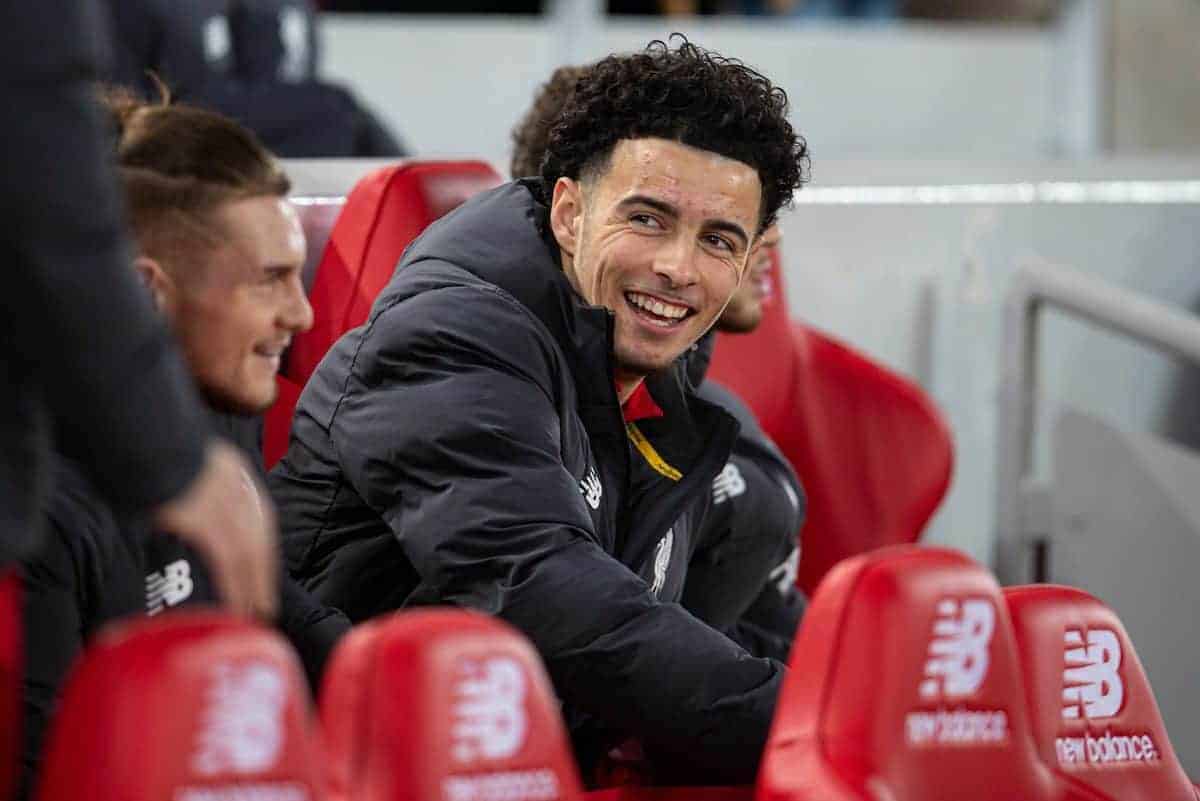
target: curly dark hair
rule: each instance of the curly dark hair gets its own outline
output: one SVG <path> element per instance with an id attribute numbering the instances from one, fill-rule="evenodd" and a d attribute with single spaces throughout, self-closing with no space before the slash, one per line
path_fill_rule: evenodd
<path id="1" fill-rule="evenodd" d="M 787 94 L 761 74 L 737 60 L 698 47 L 680 33 L 668 37 L 675 47 L 661 40 L 652 41 L 642 52 L 630 55 L 610 55 L 589 68 L 575 81 L 574 89 L 550 131 L 541 168 L 543 191 L 548 199 L 558 178 L 587 179 L 606 168 L 613 149 L 620 140 L 651 137 L 671 140 L 740 161 L 756 169 L 762 184 L 760 232 L 774 222 L 779 210 L 790 203 L 794 192 L 808 177 L 808 146 L 789 123 Z"/>
<path id="2" fill-rule="evenodd" d="M 545 154 L 549 133 L 579 80 L 589 67 L 568 65 L 557 68 L 539 89 L 531 106 L 513 130 L 511 136 L 514 148 L 510 164 L 510 175 L 514 178 L 539 175 L 541 163 Z"/>

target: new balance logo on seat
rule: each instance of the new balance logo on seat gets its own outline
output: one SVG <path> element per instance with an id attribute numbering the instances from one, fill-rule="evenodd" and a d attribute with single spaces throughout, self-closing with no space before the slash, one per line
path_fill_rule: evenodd
<path id="1" fill-rule="evenodd" d="M 720 504 L 741 495 L 746 491 L 747 485 L 738 467 L 730 461 L 724 467 L 722 471 L 714 478 L 713 487 L 714 504 Z"/>
<path id="2" fill-rule="evenodd" d="M 950 598 L 939 602 L 925 669 L 926 678 L 919 686 L 920 697 L 927 699 L 968 696 L 976 692 L 986 676 L 989 663 L 989 648 L 995 625 L 995 612 L 991 602 L 983 600 L 968 600 L 961 603 Z"/>
<path id="3" fill-rule="evenodd" d="M 1086 638 L 1081 630 L 1069 629 L 1064 632 L 1065 658 L 1063 700 L 1065 704 L 1062 713 L 1064 719 L 1073 720 L 1085 716 L 1091 720 L 1115 716 L 1120 711 L 1124 698 L 1124 687 L 1118 672 L 1122 656 L 1119 641 L 1114 632 L 1103 629 L 1094 629 L 1087 632 Z"/>
<path id="4" fill-rule="evenodd" d="M 1107 629 L 1067 629 L 1064 633 L 1063 706 L 1062 719 L 1076 724 L 1073 732 L 1056 738 L 1055 746 L 1059 764 L 1069 768 L 1096 766 L 1116 767 L 1156 762 L 1161 758 L 1159 748 L 1149 731 L 1114 731 L 1105 726 L 1103 733 L 1095 733 L 1097 728 L 1085 724 L 1119 715 L 1124 703 L 1125 689 L 1119 671 L 1122 661 L 1120 641 L 1115 632 Z M 1084 731 L 1079 737 L 1078 726 L 1085 723 Z"/>
<path id="5" fill-rule="evenodd" d="M 924 701 L 964 699 L 977 693 L 987 676 L 990 660 L 990 646 L 995 627 L 995 609 L 990 601 L 943 599 L 938 604 L 922 680 L 917 692 Z M 950 709 L 940 703 L 935 710 L 921 709 L 908 713 L 905 720 L 906 738 L 909 745 L 916 747 L 956 745 L 984 746 L 1004 742 L 1008 738 L 1007 713 L 1003 708 L 985 709 L 961 706 Z"/>
<path id="6" fill-rule="evenodd" d="M 523 747 L 527 733 L 527 717 L 525 707 L 527 679 L 519 663 L 507 657 L 497 657 L 483 660 L 464 659 L 459 666 L 460 678 L 455 688 L 451 734 L 453 739 L 452 754 L 458 762 L 473 762 L 479 759 L 506 759 L 516 754 Z"/>
<path id="7" fill-rule="evenodd" d="M 188 560 L 180 559 L 166 565 L 161 572 L 151 572 L 146 576 L 145 581 L 147 614 L 151 616 L 158 614 L 165 608 L 178 605 L 190 597 L 194 589 L 194 585 Z"/>
<path id="8" fill-rule="evenodd" d="M 279 668 L 267 662 L 254 662 L 238 665 L 226 662 L 216 665 L 207 694 L 207 701 L 192 763 L 193 770 L 202 777 L 225 773 L 246 774 L 267 771 L 275 765 L 284 744 L 283 714 L 286 697 L 286 682 Z"/>
<path id="9" fill-rule="evenodd" d="M 588 505 L 593 510 L 598 510 L 602 495 L 602 485 L 596 470 L 594 466 L 590 466 L 586 477 L 579 482 L 580 491 Z"/>

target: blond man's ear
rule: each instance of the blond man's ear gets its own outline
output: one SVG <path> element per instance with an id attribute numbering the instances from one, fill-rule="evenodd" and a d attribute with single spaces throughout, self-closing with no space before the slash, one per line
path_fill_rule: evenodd
<path id="1" fill-rule="evenodd" d="M 146 256 L 138 256 L 134 261 L 134 267 L 144 286 L 148 290 L 157 310 L 161 313 L 170 314 L 174 307 L 177 288 L 175 282 L 158 261 Z"/>

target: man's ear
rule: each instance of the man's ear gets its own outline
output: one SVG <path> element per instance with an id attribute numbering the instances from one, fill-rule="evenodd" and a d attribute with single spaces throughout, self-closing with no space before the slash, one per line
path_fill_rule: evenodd
<path id="1" fill-rule="evenodd" d="M 174 306 L 175 296 L 177 289 L 175 282 L 158 261 L 146 256 L 138 256 L 134 261 L 134 266 L 143 284 L 149 292 L 157 310 L 161 313 L 170 313 Z"/>
<path id="2" fill-rule="evenodd" d="M 573 259 L 577 253 L 579 233 L 582 225 L 583 206 L 582 187 L 578 181 L 565 177 L 559 177 L 554 187 L 550 212 L 550 221 L 551 229 L 560 248 L 565 255 Z"/>

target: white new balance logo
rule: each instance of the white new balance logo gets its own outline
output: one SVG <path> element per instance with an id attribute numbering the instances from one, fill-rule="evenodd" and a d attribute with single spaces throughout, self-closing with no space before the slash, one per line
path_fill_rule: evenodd
<path id="1" fill-rule="evenodd" d="M 1067 629 L 1064 634 L 1065 658 L 1063 700 L 1065 704 L 1062 713 L 1064 719 L 1073 720 L 1085 717 L 1092 719 L 1112 717 L 1120 711 L 1124 698 L 1124 688 L 1118 672 L 1122 659 L 1120 644 L 1115 632 L 1104 629 L 1093 629 L 1088 631 L 1085 639 L 1083 632 L 1077 629 Z"/>
<path id="2" fill-rule="evenodd" d="M 151 572 L 146 576 L 145 581 L 147 614 L 152 616 L 158 614 L 166 607 L 175 606 L 190 597 L 194 589 L 189 563 L 184 558 L 166 565 L 161 572 Z"/>
<path id="3" fill-rule="evenodd" d="M 505 656 L 482 660 L 465 660 L 459 665 L 460 680 L 455 688 L 454 717 L 451 732 L 453 738 L 452 753 L 459 762 L 471 762 L 480 758 L 503 759 L 515 755 L 524 744 L 527 732 L 525 704 L 527 680 L 523 669 L 517 661 Z"/>
<path id="4" fill-rule="evenodd" d="M 721 473 L 717 475 L 713 482 L 713 488 L 714 504 L 721 504 L 732 498 L 738 497 L 746 491 L 747 485 L 738 467 L 730 461 L 724 467 Z"/>
<path id="5" fill-rule="evenodd" d="M 989 663 L 989 648 L 995 625 L 995 612 L 991 602 L 984 600 L 968 600 L 961 602 L 951 599 L 939 601 L 925 668 L 925 679 L 918 685 L 921 698 L 936 699 L 939 695 L 950 697 L 971 695 L 977 691 L 986 676 Z"/>
<path id="6" fill-rule="evenodd" d="M 585 478 L 579 481 L 580 490 L 590 508 L 594 510 L 598 509 L 602 495 L 602 485 L 596 470 L 594 466 L 590 467 Z"/>
<path id="7" fill-rule="evenodd" d="M 279 668 L 274 664 L 258 662 L 236 665 L 226 662 L 217 665 L 207 695 L 207 702 L 192 764 L 193 769 L 203 777 L 229 772 L 242 774 L 262 772 L 271 769 L 278 759 L 284 740 L 283 718 L 286 696 L 286 682 Z"/>

